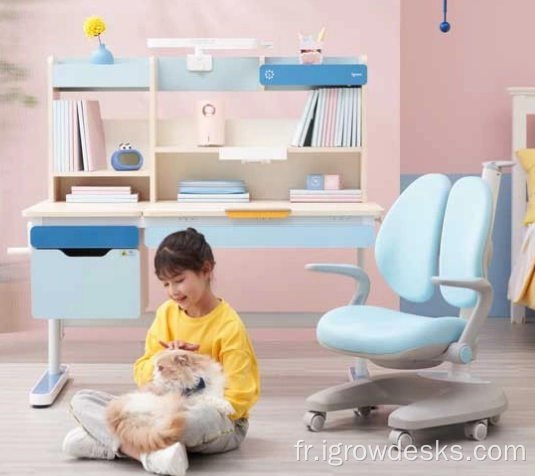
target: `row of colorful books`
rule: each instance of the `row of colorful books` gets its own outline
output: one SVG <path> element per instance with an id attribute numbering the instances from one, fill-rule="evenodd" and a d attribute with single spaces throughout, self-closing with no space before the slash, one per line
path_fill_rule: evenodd
<path id="1" fill-rule="evenodd" d="M 297 189 L 290 189 L 290 202 L 326 202 L 324 203 L 336 202 L 361 203 L 363 200 L 362 190 L 358 189 L 323 190 Z"/>
<path id="2" fill-rule="evenodd" d="M 292 139 L 291 145 L 295 147 L 362 147 L 362 88 L 320 88 L 310 92 L 308 99 Z"/>
<path id="3" fill-rule="evenodd" d="M 106 169 L 107 165 L 104 130 L 101 116 L 99 100 L 80 100 L 76 101 L 66 100 L 54 100 L 53 105 L 53 164 L 55 173 L 75 172 L 82 171 L 87 172 Z"/>
<path id="4" fill-rule="evenodd" d="M 250 202 L 250 195 L 247 190 L 246 183 L 242 180 L 186 180 L 180 182 L 176 199 L 180 202 L 190 203 L 197 202 L 195 203 L 226 202 Z"/>
<path id="5" fill-rule="evenodd" d="M 130 186 L 71 186 L 71 193 L 66 195 L 66 203 L 134 203 L 138 202 L 138 193 L 132 193 Z"/>

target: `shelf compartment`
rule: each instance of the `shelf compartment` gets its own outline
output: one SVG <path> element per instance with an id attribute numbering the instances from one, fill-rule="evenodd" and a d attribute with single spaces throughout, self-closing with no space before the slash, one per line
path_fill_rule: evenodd
<path id="1" fill-rule="evenodd" d="M 290 189 L 301 189 L 306 188 L 306 174 L 340 174 L 342 178 L 342 187 L 347 188 L 362 188 L 360 174 L 362 157 L 358 154 L 348 154 L 336 156 L 336 160 L 332 160 L 332 155 L 319 153 L 307 155 L 307 160 L 294 160 L 274 161 L 269 164 L 255 163 L 243 163 L 236 161 L 219 161 L 217 154 L 199 154 L 195 156 L 195 160 L 191 160 L 188 153 L 182 154 L 166 154 L 159 156 L 156 162 L 156 200 L 176 200 L 180 180 L 223 180 L 240 179 L 244 180 L 252 200 L 289 200 Z"/>
<path id="2" fill-rule="evenodd" d="M 150 179 L 149 175 L 143 176 L 122 176 L 110 175 L 108 176 L 92 175 L 91 172 L 72 176 L 58 176 L 54 177 L 56 194 L 55 201 L 65 201 L 67 194 L 71 193 L 71 186 L 131 186 L 132 193 L 138 193 L 138 197 L 139 201 L 150 201 Z"/>

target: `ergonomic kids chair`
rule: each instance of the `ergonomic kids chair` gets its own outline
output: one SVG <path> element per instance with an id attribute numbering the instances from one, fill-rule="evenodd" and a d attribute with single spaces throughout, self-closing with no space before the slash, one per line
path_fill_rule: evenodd
<path id="1" fill-rule="evenodd" d="M 425 175 L 415 181 L 402 193 L 384 219 L 377 236 L 375 250 L 377 266 L 389 286 L 404 299 L 414 302 L 423 302 L 431 298 L 435 285 L 439 285 L 444 300 L 460 309 L 460 317 L 426 317 L 378 307 L 365 305 L 370 287 L 368 275 L 359 266 L 332 264 L 309 264 L 306 269 L 352 277 L 358 282 L 358 289 L 350 304 L 327 312 L 320 320 L 317 327 L 317 338 L 321 345 L 337 352 L 357 357 L 357 364 L 352 370 L 353 380 L 315 393 L 306 400 L 305 424 L 312 431 L 319 431 L 323 428 L 327 412 L 352 408 L 359 415 L 368 415 L 376 404 L 402 405 L 389 415 L 388 424 L 392 429 L 388 440 L 402 449 L 414 441 L 410 431 L 465 422 L 465 436 L 479 441 L 486 437 L 488 424 L 496 424 L 508 405 L 504 392 L 489 381 L 470 376 L 469 363 L 476 358 L 478 334 L 490 311 L 493 294 L 492 287 L 486 278 L 492 250 L 491 237 L 502 167 L 514 165 L 510 162 L 486 162 L 482 177 L 464 177 L 452 185 L 446 176 L 438 174 Z M 425 369 L 450 361 L 451 366 L 448 372 L 407 373 L 370 377 L 366 365 L 367 359 L 384 368 L 399 369 Z"/>

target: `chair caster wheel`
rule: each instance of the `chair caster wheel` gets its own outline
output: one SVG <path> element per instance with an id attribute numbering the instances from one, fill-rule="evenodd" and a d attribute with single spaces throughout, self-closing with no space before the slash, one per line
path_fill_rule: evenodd
<path id="1" fill-rule="evenodd" d="M 315 412 L 309 411 L 304 415 L 303 420 L 308 429 L 313 432 L 318 432 L 322 430 L 324 426 L 326 418 L 326 413 L 322 412 Z"/>
<path id="2" fill-rule="evenodd" d="M 492 426 L 497 426 L 500 421 L 501 417 L 502 416 L 498 414 L 498 415 L 493 416 L 488 419 L 488 424 Z"/>
<path id="3" fill-rule="evenodd" d="M 364 406 L 362 407 L 357 407 L 354 411 L 355 415 L 359 417 L 365 418 L 369 416 L 373 410 L 377 408 L 373 406 Z"/>
<path id="4" fill-rule="evenodd" d="M 414 444 L 414 439 L 410 433 L 402 430 L 392 430 L 389 435 L 389 442 L 400 450 L 403 450 L 409 446 Z"/>
<path id="5" fill-rule="evenodd" d="M 487 436 L 487 420 L 480 420 L 478 421 L 465 423 L 464 428 L 464 432 L 466 437 L 476 441 L 480 441 L 484 440 Z"/>

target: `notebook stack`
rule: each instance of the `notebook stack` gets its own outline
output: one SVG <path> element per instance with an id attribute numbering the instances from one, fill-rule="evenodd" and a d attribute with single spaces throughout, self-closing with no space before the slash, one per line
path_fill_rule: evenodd
<path id="1" fill-rule="evenodd" d="M 131 192 L 131 186 L 72 186 L 71 193 L 66 195 L 66 203 L 133 203 L 138 202 L 138 194 Z"/>
<path id="2" fill-rule="evenodd" d="M 244 180 L 186 180 L 180 182 L 177 197 L 178 201 L 187 203 L 196 202 L 249 202 L 250 198 Z"/>
<path id="3" fill-rule="evenodd" d="M 324 190 L 297 189 L 290 189 L 290 201 L 293 202 L 345 202 L 362 203 L 362 191 L 359 189 Z"/>

